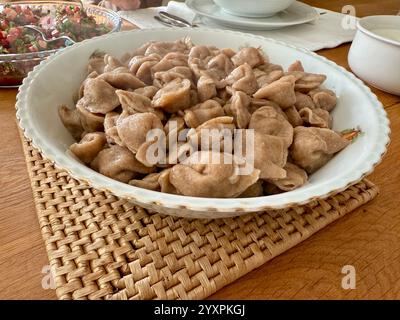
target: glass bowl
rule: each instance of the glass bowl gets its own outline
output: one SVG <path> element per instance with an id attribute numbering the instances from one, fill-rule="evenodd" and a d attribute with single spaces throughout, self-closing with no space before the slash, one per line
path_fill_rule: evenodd
<path id="1" fill-rule="evenodd" d="M 14 88 L 19 86 L 30 71 L 43 60 L 63 48 L 54 49 L 30 53 L 8 54 L 0 54 L 0 88 Z M 104 23 L 112 29 L 108 33 L 116 32 L 120 30 L 122 21 L 120 17 L 117 13 L 105 8 L 92 5 L 85 5 L 85 8 L 88 15 L 94 17 L 97 23 Z M 52 10 L 61 5 L 80 5 L 80 3 L 73 2 L 53 1 L 41 1 L 27 2 L 11 2 L 12 5 L 28 6 L 32 8 L 42 8 Z"/>

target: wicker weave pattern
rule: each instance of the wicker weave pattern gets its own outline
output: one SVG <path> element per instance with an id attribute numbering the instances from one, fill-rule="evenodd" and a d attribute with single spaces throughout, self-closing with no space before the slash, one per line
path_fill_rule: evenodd
<path id="1" fill-rule="evenodd" d="M 374 198 L 379 190 L 366 179 L 331 198 L 312 202 L 306 206 L 227 219 L 211 220 L 190 220 L 152 213 L 106 193 L 98 191 L 72 178 L 64 171 L 55 169 L 52 163 L 42 158 L 39 152 L 25 141 L 24 147 L 41 229 L 49 259 L 55 278 L 57 296 L 61 299 L 202 299 L 304 240 L 331 222 Z"/>

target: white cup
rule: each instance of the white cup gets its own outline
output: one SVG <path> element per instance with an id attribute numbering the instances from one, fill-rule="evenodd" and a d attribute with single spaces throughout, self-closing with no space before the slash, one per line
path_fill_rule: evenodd
<path id="1" fill-rule="evenodd" d="M 281 11 L 289 7 L 295 0 L 213 0 L 219 6 L 226 12 L 233 15 L 247 17 L 256 18 L 267 17 L 272 16 Z"/>
<path id="2" fill-rule="evenodd" d="M 349 52 L 348 59 L 349 66 L 356 75 L 374 87 L 393 94 L 400 95 L 400 16 L 371 16 L 360 19 L 357 24 L 357 31 Z"/>

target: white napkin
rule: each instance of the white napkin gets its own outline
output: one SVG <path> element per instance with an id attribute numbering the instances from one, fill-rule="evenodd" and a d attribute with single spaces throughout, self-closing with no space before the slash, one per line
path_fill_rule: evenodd
<path id="1" fill-rule="evenodd" d="M 254 31 L 235 29 L 243 32 L 255 34 L 283 41 L 296 46 L 305 48 L 312 51 L 315 51 L 326 48 L 332 48 L 353 40 L 355 33 L 355 28 L 344 28 L 343 23 L 344 19 L 349 19 L 350 17 L 343 14 L 323 9 L 315 8 L 319 12 L 326 12 L 322 15 L 316 21 L 304 24 L 275 30 L 263 31 Z M 169 28 L 153 18 L 159 11 L 163 10 L 183 18 L 190 22 L 201 26 L 214 28 L 227 29 L 227 27 L 220 25 L 216 22 L 209 19 L 199 19 L 193 11 L 187 7 L 185 3 L 170 1 L 167 6 L 152 8 L 141 9 L 134 11 L 119 11 L 120 16 L 143 29 L 148 28 Z"/>

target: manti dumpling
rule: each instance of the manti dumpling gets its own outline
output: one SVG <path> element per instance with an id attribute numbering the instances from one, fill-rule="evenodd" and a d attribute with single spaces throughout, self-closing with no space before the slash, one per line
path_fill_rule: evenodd
<path id="1" fill-rule="evenodd" d="M 153 172 L 155 168 L 150 168 L 145 166 L 136 160 L 135 156 L 126 148 L 117 145 L 113 145 L 100 151 L 91 163 L 91 167 L 102 174 L 111 178 L 122 182 L 127 183 L 139 174 L 147 174 Z"/>
<path id="2" fill-rule="evenodd" d="M 227 198 L 236 197 L 244 192 L 247 188 L 255 183 L 259 177 L 259 171 L 255 169 L 250 175 L 237 175 L 237 166 L 234 162 L 233 156 L 229 154 L 215 154 L 209 151 L 201 151 L 194 154 L 181 164 L 178 164 L 172 167 L 170 175 L 170 183 L 176 188 L 179 193 L 187 196 L 206 197 Z M 219 164 L 213 164 L 212 157 L 220 158 Z M 223 158 L 225 156 L 231 159 L 230 163 L 224 163 Z"/>
<path id="3" fill-rule="evenodd" d="M 305 127 L 299 126 L 294 129 L 294 136 L 293 143 L 290 149 L 290 154 L 295 164 L 296 164 L 304 169 L 310 174 L 314 172 L 323 166 L 332 158 L 334 154 L 346 147 L 350 142 L 339 134 L 332 130 L 324 128 L 310 127 Z"/>

